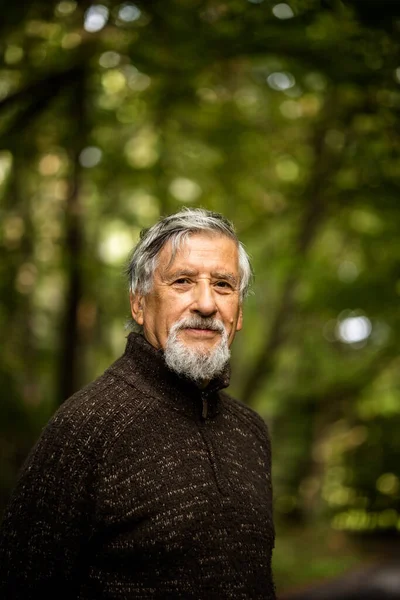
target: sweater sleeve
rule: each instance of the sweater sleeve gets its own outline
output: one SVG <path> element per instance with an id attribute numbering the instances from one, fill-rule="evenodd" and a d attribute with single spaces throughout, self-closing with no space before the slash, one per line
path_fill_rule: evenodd
<path id="1" fill-rule="evenodd" d="M 0 599 L 9 600 L 50 597 L 59 598 L 73 598 L 80 564 L 80 557 L 84 551 L 84 546 L 91 534 L 91 515 L 93 475 L 88 458 L 89 439 L 86 443 L 81 429 L 61 413 L 54 418 L 47 427 L 26 461 L 4 517 L 0 532 Z"/>

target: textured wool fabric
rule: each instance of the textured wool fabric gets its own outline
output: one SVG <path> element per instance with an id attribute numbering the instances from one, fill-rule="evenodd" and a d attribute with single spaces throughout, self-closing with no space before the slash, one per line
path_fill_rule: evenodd
<path id="1" fill-rule="evenodd" d="M 213 380 L 203 392 L 193 383 L 169 371 L 161 354 L 137 334 L 130 334 L 125 353 L 102 376 L 66 401 L 51 420 L 27 460 L 5 516 L 0 533 L 0 599 L 58 598 L 86 600 L 153 598 L 214 599 L 275 598 L 271 572 L 271 556 L 274 540 L 270 475 L 270 444 L 265 423 L 255 413 L 220 390 L 228 384 L 228 374 Z"/>

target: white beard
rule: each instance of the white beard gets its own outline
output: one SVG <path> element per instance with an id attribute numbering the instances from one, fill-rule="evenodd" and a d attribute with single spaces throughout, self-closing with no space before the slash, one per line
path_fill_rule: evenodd
<path id="1" fill-rule="evenodd" d="M 173 371 L 197 382 L 204 381 L 209 381 L 222 372 L 230 358 L 230 354 L 227 331 L 221 321 L 211 318 L 193 317 L 189 317 L 180 320 L 172 326 L 168 336 L 164 355 L 167 366 Z M 195 328 L 212 329 L 221 332 L 221 339 L 219 343 L 208 352 L 203 349 L 192 348 L 187 346 L 182 342 L 178 338 L 179 331 L 186 328 Z"/>

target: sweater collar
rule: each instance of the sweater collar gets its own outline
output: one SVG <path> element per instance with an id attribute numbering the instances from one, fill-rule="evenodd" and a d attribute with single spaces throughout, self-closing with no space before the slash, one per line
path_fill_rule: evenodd
<path id="1" fill-rule="evenodd" d="M 215 377 L 204 389 L 200 389 L 193 381 L 183 376 L 178 375 L 170 370 L 165 363 L 163 351 L 152 347 L 143 336 L 137 333 L 130 333 L 127 339 L 127 343 L 124 355 L 110 368 L 121 376 L 129 383 L 144 393 L 158 398 L 169 403 L 173 409 L 192 415 L 202 414 L 203 403 L 206 399 L 208 406 L 207 415 L 211 417 L 217 414 L 219 401 L 217 392 L 222 389 L 228 387 L 230 378 L 230 369 L 228 364 L 221 374 Z"/>

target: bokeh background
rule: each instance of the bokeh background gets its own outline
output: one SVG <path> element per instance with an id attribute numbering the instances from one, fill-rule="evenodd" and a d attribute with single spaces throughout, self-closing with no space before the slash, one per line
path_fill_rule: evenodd
<path id="1" fill-rule="evenodd" d="M 274 563 L 278 591 L 294 589 L 344 572 L 396 548 L 400 527 L 400 403 L 399 306 L 400 284 L 400 3 L 392 0 L 151 0 L 134 2 L 47 1 L 1 2 L 0 39 L 0 507 L 4 508 L 24 458 L 51 414 L 67 396 L 102 372 L 124 349 L 129 308 L 124 266 L 141 229 L 183 206 L 200 206 L 221 212 L 232 219 L 255 264 L 254 292 L 245 305 L 245 326 L 234 344 L 232 392 L 266 418 L 273 440 L 275 511 L 278 535 Z"/>

